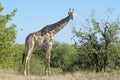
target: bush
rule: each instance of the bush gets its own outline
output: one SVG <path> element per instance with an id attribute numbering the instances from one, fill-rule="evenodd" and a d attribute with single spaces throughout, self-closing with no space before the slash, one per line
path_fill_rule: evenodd
<path id="1" fill-rule="evenodd" d="M 4 9 L 2 6 L 1 2 L 0 5 L 0 68 L 4 68 L 9 69 L 10 68 L 11 69 L 15 69 L 16 67 L 15 68 L 14 58 L 14 54 L 15 56 L 17 49 L 16 51 L 15 44 L 16 35 L 16 31 L 15 28 L 16 30 L 16 25 L 15 24 L 11 24 L 8 28 L 7 25 L 7 23 L 12 20 L 12 18 L 15 14 L 17 10 L 16 9 L 14 10 L 9 14 L 3 15 L 2 12 Z"/>
<path id="2" fill-rule="evenodd" d="M 64 44 L 56 43 L 53 45 L 53 48 L 51 52 L 51 66 L 56 67 L 58 67 L 64 71 L 70 71 L 69 67 L 72 63 L 73 61 L 73 57 L 74 59 L 73 55 L 75 55 L 76 51 L 76 49 L 71 45 L 66 44 L 62 43 Z"/>

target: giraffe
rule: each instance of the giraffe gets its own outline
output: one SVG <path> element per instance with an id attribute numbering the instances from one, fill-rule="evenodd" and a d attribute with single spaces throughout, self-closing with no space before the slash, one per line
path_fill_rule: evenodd
<path id="1" fill-rule="evenodd" d="M 70 20 L 73 20 L 74 14 L 74 9 L 69 9 L 68 16 L 59 21 L 55 23 L 50 25 L 46 25 L 45 27 L 40 30 L 36 32 L 31 33 L 26 37 L 25 44 L 25 53 L 23 54 L 22 63 L 24 63 L 24 74 L 25 76 L 29 75 L 29 66 L 30 60 L 32 53 L 32 52 L 35 47 L 39 47 L 40 48 L 42 47 L 46 49 L 45 64 L 45 75 L 49 75 L 51 74 L 50 69 L 50 57 L 51 53 L 50 52 L 52 48 L 52 46 L 54 42 L 54 35 L 66 26 Z"/>

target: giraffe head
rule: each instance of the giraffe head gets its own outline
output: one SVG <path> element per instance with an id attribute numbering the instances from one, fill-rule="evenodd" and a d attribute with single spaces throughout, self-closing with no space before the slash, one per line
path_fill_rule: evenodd
<path id="1" fill-rule="evenodd" d="M 74 15 L 75 17 L 74 9 L 69 9 L 68 15 L 71 17 L 69 18 L 73 20 Z"/>

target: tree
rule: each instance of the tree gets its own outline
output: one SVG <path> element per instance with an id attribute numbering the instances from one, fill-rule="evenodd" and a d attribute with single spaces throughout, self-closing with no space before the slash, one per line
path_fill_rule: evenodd
<path id="1" fill-rule="evenodd" d="M 9 67 L 13 68 L 14 67 L 13 64 L 14 66 L 14 61 L 13 57 L 15 53 L 15 49 L 16 50 L 14 45 L 16 37 L 16 29 L 15 31 L 16 25 L 15 24 L 11 24 L 8 28 L 7 25 L 7 23 L 12 20 L 12 18 L 15 14 L 17 10 L 18 9 L 13 10 L 11 13 L 4 15 L 3 16 L 2 12 L 4 9 L 2 6 L 1 2 L 0 5 L 0 65 L 1 63 L 0 67 L 3 68 L 9 68 Z"/>
<path id="2" fill-rule="evenodd" d="M 82 51 L 84 54 L 84 56 L 87 56 L 86 61 L 84 64 L 90 64 L 86 66 L 90 66 L 89 67 L 91 66 L 94 70 L 95 67 L 96 71 L 97 72 L 102 71 L 103 68 L 105 72 L 106 70 L 106 68 L 111 65 L 109 64 L 113 61 L 110 61 L 110 57 L 112 53 L 112 57 L 114 57 L 112 52 L 111 51 L 111 50 L 115 50 L 115 48 L 111 48 L 112 46 L 116 46 L 116 43 L 119 41 L 120 37 L 117 35 L 119 35 L 120 25 L 119 18 L 117 18 L 117 19 L 113 21 L 109 21 L 108 18 L 109 18 L 107 15 L 107 20 L 103 19 L 99 21 L 98 22 L 92 14 L 90 21 L 89 19 L 86 19 L 86 24 L 81 27 L 85 27 L 85 30 L 81 30 L 77 31 L 74 26 L 73 28 L 73 32 L 74 36 L 78 38 L 78 41 L 77 41 L 80 45 L 81 46 L 77 49 L 83 49 L 85 51 Z M 81 52 L 78 54 L 82 54 Z M 80 47 L 83 46 L 85 47 Z M 78 50 L 80 51 L 82 50 Z"/>

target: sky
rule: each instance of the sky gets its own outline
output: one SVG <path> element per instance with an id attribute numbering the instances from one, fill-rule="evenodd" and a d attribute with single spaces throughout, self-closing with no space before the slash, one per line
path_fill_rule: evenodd
<path id="1" fill-rule="evenodd" d="M 52 24 L 64 18 L 69 15 L 68 14 L 69 8 L 70 8 L 74 9 L 77 16 L 75 16 L 73 21 L 71 20 L 64 29 L 63 29 L 55 35 L 55 41 L 58 41 L 62 43 L 64 43 L 62 42 L 70 44 L 74 43 L 74 41 L 70 39 L 73 37 L 72 30 L 72 24 L 79 24 L 83 20 L 89 15 L 93 9 L 95 11 L 98 18 L 104 18 L 105 11 L 109 8 L 114 9 L 115 9 L 114 16 L 120 16 L 120 0 L 0 0 L 0 2 L 4 8 L 3 14 L 6 14 L 12 12 L 12 10 L 16 9 L 17 8 L 18 10 L 16 14 L 11 22 L 9 22 L 10 24 L 13 23 L 17 25 L 17 36 L 16 43 L 23 44 L 24 44 L 26 36 L 30 33 L 37 31 L 41 29 L 45 26 L 51 24 Z"/>

